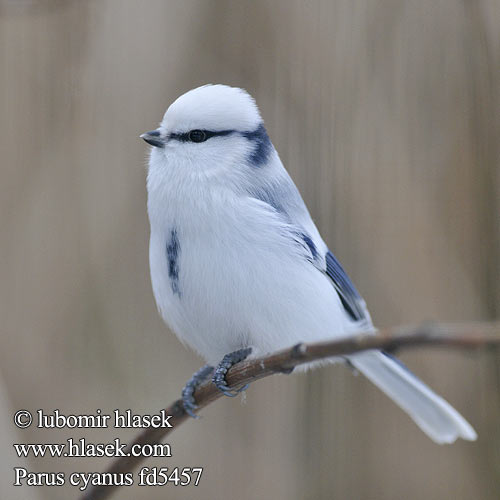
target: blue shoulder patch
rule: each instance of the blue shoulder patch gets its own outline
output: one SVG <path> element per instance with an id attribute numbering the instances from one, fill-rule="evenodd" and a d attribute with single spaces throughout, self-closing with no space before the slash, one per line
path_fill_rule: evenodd
<path id="1" fill-rule="evenodd" d="M 167 253 L 168 267 L 168 273 L 170 280 L 173 293 L 180 297 L 181 295 L 179 284 L 179 268 L 178 259 L 180 251 L 180 246 L 177 234 L 177 230 L 175 228 L 170 231 L 170 239 L 167 243 L 166 249 Z"/>
<path id="2" fill-rule="evenodd" d="M 267 160 L 272 149 L 272 144 L 263 124 L 260 124 L 257 129 L 251 132 L 242 132 L 242 136 L 249 140 L 254 144 L 254 148 L 248 159 L 250 164 L 255 167 L 261 167 Z"/>
<path id="3" fill-rule="evenodd" d="M 344 308 L 351 318 L 355 321 L 359 321 L 366 318 L 366 316 L 362 306 L 362 299 L 360 295 L 339 262 L 329 250 L 325 256 L 326 262 L 326 273 L 332 281 L 338 293 Z"/>
<path id="4" fill-rule="evenodd" d="M 305 243 L 308 247 L 314 260 L 318 257 L 318 252 L 316 246 L 310 237 L 305 233 L 301 233 L 301 237 Z"/>

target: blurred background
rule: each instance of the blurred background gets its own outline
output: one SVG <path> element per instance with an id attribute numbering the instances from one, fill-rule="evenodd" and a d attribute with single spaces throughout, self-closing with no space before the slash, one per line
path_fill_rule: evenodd
<path id="1" fill-rule="evenodd" d="M 323 236 L 347 269 L 369 306 L 376 325 L 387 326 L 431 320 L 463 321 L 496 319 L 499 315 L 500 183 L 500 2 L 496 0 L 459 1 L 411 0 L 354 1 L 108 0 L 0 0 L 1 287 L 0 407 L 1 498 L 67 499 L 79 496 L 76 487 L 12 488 L 14 465 L 33 471 L 102 471 L 110 459 L 18 459 L 12 451 L 12 442 L 51 443 L 84 436 L 96 443 L 119 437 L 126 443 L 136 432 L 121 430 L 17 430 L 12 423 L 12 412 L 21 408 L 78 414 L 130 409 L 136 412 L 155 412 L 179 396 L 183 384 L 202 363 L 169 332 L 157 314 L 149 279 L 145 175 L 147 148 L 138 135 L 156 126 L 170 102 L 189 89 L 210 82 L 244 87 L 256 98 L 273 142 L 304 197 Z M 394 404 L 364 379 L 337 365 L 304 375 L 271 377 L 251 386 L 245 403 L 227 398 L 204 410 L 202 420 L 188 422 L 171 435 L 173 459 L 148 459 L 146 466 L 203 466 L 205 471 L 198 488 L 120 488 L 115 499 L 369 499 L 498 499 L 500 490 L 500 355 L 425 349 L 401 353 L 401 359 L 468 418 L 479 433 L 478 442 L 436 446 Z"/>

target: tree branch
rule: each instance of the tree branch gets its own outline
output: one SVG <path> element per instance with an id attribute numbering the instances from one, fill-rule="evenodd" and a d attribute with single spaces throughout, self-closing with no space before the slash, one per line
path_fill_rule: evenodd
<path id="1" fill-rule="evenodd" d="M 468 349 L 500 348 L 500 323 L 480 323 L 449 325 L 428 323 L 423 325 L 378 330 L 377 335 L 362 334 L 350 338 L 310 344 L 301 344 L 265 357 L 239 363 L 228 371 L 226 379 L 229 386 L 234 389 L 276 373 L 289 373 L 295 366 L 309 362 L 336 356 L 343 356 L 369 349 L 379 349 L 387 351 L 425 346 Z M 135 445 L 153 444 L 161 441 L 177 427 L 189 418 L 184 409 L 182 401 L 180 398 L 165 409 L 166 415 L 172 415 L 170 422 L 173 428 L 148 428 L 138 435 L 134 441 L 127 446 L 126 453 Z M 222 396 L 211 382 L 206 382 L 197 389 L 194 396 L 200 410 Z M 119 473 L 132 472 L 145 457 L 139 456 L 117 458 L 107 470 L 108 473 Z M 82 497 L 82 500 L 101 500 L 109 497 L 116 488 L 115 486 L 91 486 Z"/>

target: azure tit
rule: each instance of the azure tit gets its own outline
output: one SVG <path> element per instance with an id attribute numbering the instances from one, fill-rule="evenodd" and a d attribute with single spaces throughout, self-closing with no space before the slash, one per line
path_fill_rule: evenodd
<path id="1" fill-rule="evenodd" d="M 184 408 L 195 417 L 194 389 L 210 375 L 217 388 L 230 397 L 237 394 L 226 385 L 225 374 L 231 366 L 249 356 L 256 357 L 301 343 L 348 337 L 361 332 L 375 332 L 365 303 L 340 264 L 321 237 L 294 183 L 285 169 L 267 133 L 255 101 L 245 90 L 222 85 L 205 85 L 183 94 L 168 108 L 159 127 L 140 136 L 151 145 L 147 183 L 150 226 L 150 266 L 153 291 L 161 316 L 178 337 L 206 359 L 208 364 L 196 373 L 183 390 Z M 460 437 L 469 440 L 476 439 L 476 432 L 459 413 L 389 354 L 372 349 L 332 361 L 346 361 L 366 376 L 402 408 L 430 438 L 439 443 L 451 443 Z"/>

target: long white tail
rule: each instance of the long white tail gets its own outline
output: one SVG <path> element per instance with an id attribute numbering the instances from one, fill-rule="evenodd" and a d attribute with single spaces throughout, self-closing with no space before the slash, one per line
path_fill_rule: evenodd
<path id="1" fill-rule="evenodd" d="M 379 351 L 366 351 L 349 357 L 349 361 L 362 373 L 402 408 L 431 439 L 440 444 L 453 442 L 460 437 L 467 440 L 475 440 L 477 436 L 471 425 L 448 403 L 434 392 L 400 363 L 391 357 Z"/>

